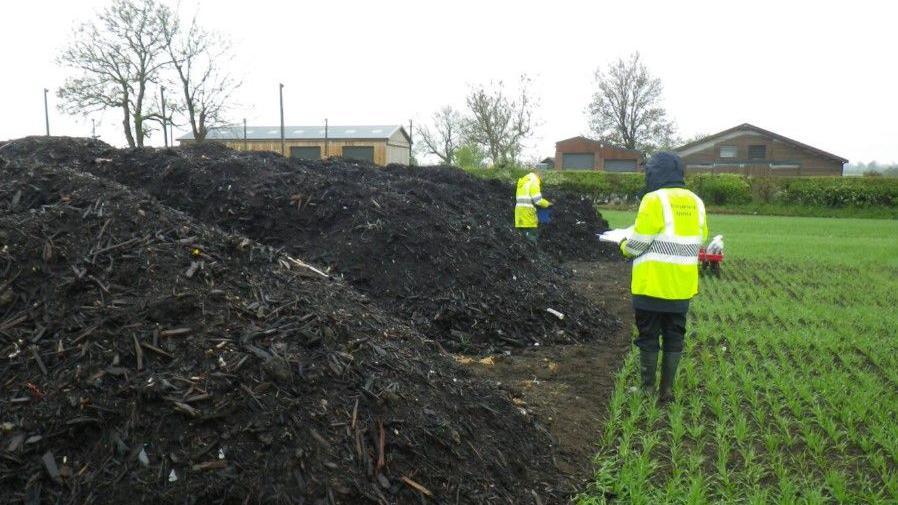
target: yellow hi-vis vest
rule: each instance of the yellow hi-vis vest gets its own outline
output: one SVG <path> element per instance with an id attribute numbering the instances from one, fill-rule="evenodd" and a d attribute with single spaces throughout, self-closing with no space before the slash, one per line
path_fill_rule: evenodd
<path id="1" fill-rule="evenodd" d="M 545 208 L 549 206 L 550 202 L 541 196 L 541 186 L 539 178 L 536 174 L 531 172 L 517 180 L 515 214 L 515 228 L 536 228 L 538 225 L 536 206 Z"/>
<path id="2" fill-rule="evenodd" d="M 669 300 L 688 300 L 698 293 L 698 251 L 709 235 L 704 205 L 701 199 L 689 190 L 681 188 L 663 188 L 644 195 L 640 205 L 632 237 L 621 244 L 621 249 L 625 256 L 633 257 L 631 294 Z"/>

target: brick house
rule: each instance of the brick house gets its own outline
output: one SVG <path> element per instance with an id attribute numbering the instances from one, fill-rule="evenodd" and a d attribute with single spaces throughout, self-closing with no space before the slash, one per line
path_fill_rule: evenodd
<path id="1" fill-rule="evenodd" d="M 620 148 L 601 141 L 594 140 L 582 136 L 578 136 L 556 142 L 556 153 L 554 159 L 555 169 L 568 170 L 599 170 L 613 172 L 634 172 L 639 171 L 642 160 L 642 154 L 637 151 Z"/>
<path id="2" fill-rule="evenodd" d="M 846 159 L 767 130 L 745 123 L 682 146 L 674 150 L 684 159 L 687 173 L 709 172 L 716 173 L 733 173 L 756 176 L 778 175 L 787 176 L 841 176 Z"/>

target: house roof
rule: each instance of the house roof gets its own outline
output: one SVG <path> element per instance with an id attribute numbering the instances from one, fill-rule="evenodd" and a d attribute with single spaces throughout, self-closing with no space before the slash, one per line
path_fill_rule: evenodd
<path id="1" fill-rule="evenodd" d="M 387 139 L 400 130 L 407 140 L 409 136 L 401 125 L 376 125 L 350 126 L 330 125 L 327 129 L 327 138 L 333 140 L 348 139 L 381 140 Z M 325 138 L 325 129 L 324 125 L 298 126 L 285 126 L 284 131 L 285 140 L 316 140 Z M 211 140 L 242 140 L 244 136 L 243 125 L 234 125 L 233 126 L 217 127 L 210 129 L 206 139 Z M 280 126 L 248 126 L 246 128 L 246 139 L 251 140 L 280 140 Z M 188 132 L 177 140 L 194 140 L 193 132 Z"/>
<path id="2" fill-rule="evenodd" d="M 584 136 L 575 136 L 570 138 L 564 139 L 556 142 L 556 144 L 560 144 L 569 142 L 574 141 L 584 141 L 601 145 L 601 142 L 593 139 L 588 138 Z"/>
<path id="3" fill-rule="evenodd" d="M 605 141 L 592 139 L 581 135 L 582 136 L 576 136 L 562 140 L 556 142 L 556 146 L 562 144 L 575 141 L 580 141 L 590 143 L 595 145 L 598 147 L 628 152 L 639 153 L 639 150 L 632 150 L 619 146 L 610 143 Z"/>
<path id="4" fill-rule="evenodd" d="M 684 151 L 691 150 L 704 144 L 708 143 L 712 143 L 719 138 L 740 131 L 752 131 L 790 144 L 818 155 L 824 157 L 839 161 L 846 164 L 848 160 L 844 158 L 792 139 L 748 123 L 744 123 L 734 127 L 703 138 L 676 148 L 675 152 L 685 155 Z"/>

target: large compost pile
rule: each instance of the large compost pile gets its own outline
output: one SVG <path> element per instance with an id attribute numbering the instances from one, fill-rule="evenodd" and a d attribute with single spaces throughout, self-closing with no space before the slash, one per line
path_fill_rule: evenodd
<path id="1" fill-rule="evenodd" d="M 336 278 L 325 276 L 273 248 L 202 223 L 147 196 L 107 180 L 60 166 L 50 167 L 4 161 L 0 189 L 0 379 L 0 494 L 4 503 L 346 503 L 564 503 L 547 434 L 501 392 L 469 376 L 434 345 Z M 344 260 L 374 252 L 366 241 L 381 240 L 382 255 L 406 262 L 408 278 L 368 292 L 411 296 L 402 283 L 418 282 L 412 259 L 441 252 L 421 239 L 462 223 L 460 219 L 423 223 L 423 208 L 398 230 L 387 229 L 396 221 L 372 209 L 411 210 L 406 201 L 423 190 L 397 175 L 394 192 L 360 194 L 353 201 L 349 173 L 373 185 L 378 179 L 347 166 L 319 176 L 336 178 L 329 193 L 311 168 L 295 176 L 286 172 L 295 167 L 254 156 L 255 170 L 241 158 L 210 161 L 153 151 L 123 153 L 118 165 L 124 179 L 146 175 L 146 186 L 164 201 L 292 251 L 316 252 L 360 285 L 385 279 Z M 509 238 L 507 257 L 477 242 L 485 237 L 475 233 L 468 260 L 527 256 L 522 245 Z M 433 281 L 451 292 L 445 297 L 464 296 L 463 281 L 439 282 L 440 271 Z M 344 226 L 347 233 L 330 237 L 321 230 Z M 152 170 L 137 161 L 159 158 Z M 326 241 L 328 247 L 302 243 L 313 239 Z M 312 222 L 328 223 L 309 231 L 302 228 Z M 330 201 L 340 195 L 348 212 Z M 476 231 L 483 221 L 471 219 L 467 226 Z M 528 285 L 549 289 L 547 280 Z M 170 184 L 171 196 L 166 196 L 161 184 Z"/>
<path id="2" fill-rule="evenodd" d="M 541 248 L 536 248 L 512 229 L 513 188 L 501 182 L 476 179 L 454 168 L 391 166 L 385 169 L 339 160 L 311 162 L 285 159 L 273 153 L 240 153 L 213 143 L 189 148 L 116 150 L 101 142 L 82 139 L 32 137 L 15 141 L 0 150 L 1 157 L 55 164 L 64 163 L 148 192 L 164 203 L 201 220 L 326 266 L 393 313 L 451 350 L 482 351 L 541 343 L 570 343 L 601 339 L 617 322 L 591 305 L 569 287 L 570 272 L 559 266 L 559 259 L 597 258 L 613 253 L 594 236 L 607 227 L 588 200 L 565 194 L 550 195 L 556 202 L 552 225 L 543 227 Z M 546 309 L 563 313 L 563 320 Z"/>

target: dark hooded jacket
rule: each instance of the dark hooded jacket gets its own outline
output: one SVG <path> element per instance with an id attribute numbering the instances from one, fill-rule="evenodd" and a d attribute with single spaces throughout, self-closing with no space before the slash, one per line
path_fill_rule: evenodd
<path id="1" fill-rule="evenodd" d="M 681 158 L 676 154 L 672 152 L 658 152 L 651 157 L 645 168 L 645 182 L 646 184 L 645 193 L 652 192 L 662 188 L 678 187 L 685 188 L 684 168 L 684 164 Z"/>
<path id="2" fill-rule="evenodd" d="M 649 193 L 662 188 L 685 188 L 684 164 L 679 155 L 671 152 L 658 152 L 651 157 L 645 168 L 645 193 Z M 633 304 L 635 309 L 657 312 L 680 313 L 687 313 L 689 306 L 689 300 L 667 300 L 641 295 L 633 295 Z"/>

